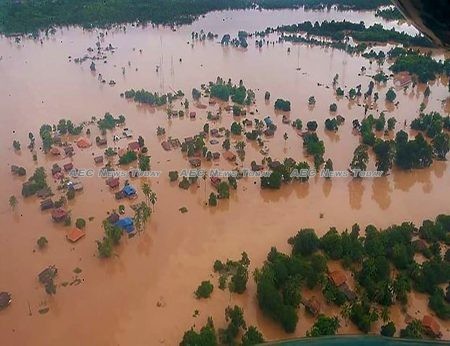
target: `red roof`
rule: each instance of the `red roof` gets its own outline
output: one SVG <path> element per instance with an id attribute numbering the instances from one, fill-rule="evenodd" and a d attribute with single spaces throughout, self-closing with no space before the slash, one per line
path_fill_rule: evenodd
<path id="1" fill-rule="evenodd" d="M 140 146 L 138 142 L 136 141 L 134 142 L 130 142 L 128 145 L 128 149 L 131 151 L 138 151 L 140 150 Z"/>
<path id="2" fill-rule="evenodd" d="M 423 327 L 429 332 L 430 332 L 436 336 L 439 336 L 441 333 L 439 324 L 435 321 L 433 317 L 429 315 L 425 315 L 423 318 L 422 323 Z"/>
<path id="3" fill-rule="evenodd" d="M 346 276 L 344 272 L 339 270 L 338 270 L 330 273 L 329 276 L 330 280 L 332 281 L 335 286 L 340 286 L 346 282 Z"/>
<path id="4" fill-rule="evenodd" d="M 78 242 L 77 241 L 85 236 L 85 232 L 77 228 L 74 228 L 67 233 L 66 238 L 70 241 L 74 243 L 74 242 Z"/>
<path id="5" fill-rule="evenodd" d="M 63 167 L 65 171 L 69 171 L 73 169 L 73 163 L 69 162 L 71 163 L 64 164 Z"/>
<path id="6" fill-rule="evenodd" d="M 51 214 L 53 219 L 56 220 L 60 220 L 66 217 L 67 214 L 65 210 L 61 208 L 53 209 Z"/>
<path id="7" fill-rule="evenodd" d="M 113 178 L 111 177 L 106 180 L 106 184 L 111 188 L 114 188 L 119 186 L 119 178 Z"/>
<path id="8" fill-rule="evenodd" d="M 87 148 L 91 146 L 91 143 L 89 139 L 82 137 L 78 139 L 76 143 L 79 148 Z"/>

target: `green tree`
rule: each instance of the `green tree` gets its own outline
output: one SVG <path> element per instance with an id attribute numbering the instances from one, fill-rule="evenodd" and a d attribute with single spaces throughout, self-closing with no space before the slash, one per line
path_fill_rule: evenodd
<path id="1" fill-rule="evenodd" d="M 292 255 L 298 255 L 307 256 L 312 254 L 318 250 L 320 242 L 314 230 L 315 229 L 302 229 L 293 237 L 289 238 L 288 243 L 292 245 Z"/>
<path id="2" fill-rule="evenodd" d="M 446 156 L 450 149 L 450 137 L 447 133 L 443 132 L 441 132 L 434 137 L 432 141 L 433 152 L 439 160 L 445 160 Z"/>
<path id="3" fill-rule="evenodd" d="M 151 210 L 148 205 L 144 202 L 142 202 L 138 204 L 138 205 L 135 209 L 135 214 L 133 219 L 134 221 L 135 226 L 138 231 L 138 232 L 142 232 L 145 228 L 146 224 L 148 221 L 151 215 Z"/>
<path id="4" fill-rule="evenodd" d="M 197 299 L 204 298 L 209 298 L 212 292 L 214 287 L 209 280 L 207 281 L 202 281 L 201 283 L 195 292 L 195 297 L 196 295 Z"/>
<path id="5" fill-rule="evenodd" d="M 228 183 L 224 181 L 223 181 L 219 183 L 217 190 L 218 190 L 218 194 L 220 199 L 228 199 L 230 194 L 229 189 L 230 191 Z"/>
<path id="6" fill-rule="evenodd" d="M 76 227 L 80 229 L 84 229 L 86 225 L 86 221 L 82 218 L 77 218 L 75 224 Z"/>
<path id="7" fill-rule="evenodd" d="M 351 163 L 350 164 L 350 168 L 353 170 L 365 171 L 367 167 L 367 165 L 369 158 L 368 153 L 368 149 L 367 145 L 363 144 L 361 144 L 355 149 L 353 158 Z"/>
<path id="8" fill-rule="evenodd" d="M 227 151 L 229 150 L 231 146 L 230 143 L 230 141 L 227 137 L 227 140 L 226 138 L 222 144 L 223 149 Z"/>
<path id="9" fill-rule="evenodd" d="M 42 236 L 39 239 L 38 237 L 37 244 L 40 249 L 41 249 L 45 248 L 47 246 L 48 242 L 49 241 L 45 238 L 47 237 Z"/>
<path id="10" fill-rule="evenodd" d="M 180 346 L 192 346 L 196 345 L 201 346 L 216 346 L 218 345 L 217 341 L 217 337 L 212 318 L 210 316 L 206 325 L 201 328 L 200 332 L 197 332 L 192 328 L 184 333 L 182 341 L 180 342 Z"/>
<path id="11" fill-rule="evenodd" d="M 13 195 L 12 194 L 9 198 L 9 204 L 12 209 L 15 210 L 16 206 L 17 206 L 18 202 L 17 198 Z"/>
<path id="12" fill-rule="evenodd" d="M 396 94 L 394 90 L 392 89 L 394 88 L 391 88 L 387 91 L 386 96 L 386 100 L 390 102 L 393 102 L 396 98 Z"/>
<path id="13" fill-rule="evenodd" d="M 306 334 L 307 337 L 317 337 L 322 336 L 335 335 L 340 325 L 339 321 L 337 317 L 328 317 L 322 314 L 320 314 L 312 327 Z"/>
<path id="14" fill-rule="evenodd" d="M 243 334 L 242 339 L 242 346 L 249 346 L 261 344 L 265 341 L 262 334 L 261 333 L 257 328 L 253 326 L 249 326 L 245 333 Z"/>

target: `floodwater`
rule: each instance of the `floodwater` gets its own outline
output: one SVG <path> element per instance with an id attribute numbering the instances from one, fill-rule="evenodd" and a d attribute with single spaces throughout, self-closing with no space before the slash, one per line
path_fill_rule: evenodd
<path id="1" fill-rule="evenodd" d="M 67 59 L 84 56 L 88 47 L 95 47 L 97 32 L 71 28 L 60 29 L 42 43 L 28 39 L 18 44 L 11 39 L 0 38 L 0 114 L 1 192 L 0 213 L 3 226 L 0 232 L 0 289 L 12 292 L 13 304 L 0 313 L 0 334 L 5 345 L 175 345 L 192 325 L 202 326 L 208 316 L 212 316 L 217 327 L 224 327 L 224 308 L 232 303 L 243 307 L 247 324 L 258 326 L 268 340 L 304 335 L 314 321 L 302 311 L 296 333 L 288 336 L 274 323 L 262 315 L 257 306 L 255 284 L 250 278 L 246 294 L 236 295 L 217 289 L 217 277 L 211 277 L 214 259 L 238 258 L 246 250 L 251 260 L 250 271 L 261 265 L 271 245 L 288 252 L 287 239 L 301 228 L 312 227 L 321 235 L 332 225 L 342 230 L 356 223 L 384 227 L 407 220 L 417 222 L 449 211 L 450 175 L 447 162 L 436 162 L 428 169 L 410 172 L 393 171 L 389 177 L 358 180 L 339 178 L 328 181 L 316 176 L 307 183 L 284 186 L 278 191 L 261 191 L 258 179 L 242 179 L 228 201 L 220 201 L 217 208 L 204 207 L 205 197 L 214 189 L 204 181 L 186 191 L 168 182 L 168 170 L 188 168 L 188 163 L 179 150 L 164 152 L 156 135 L 156 126 L 166 127 L 167 136 L 182 138 L 198 133 L 206 121 L 206 111 L 218 109 L 218 105 L 203 109 L 194 107 L 190 90 L 219 76 L 239 81 L 255 91 L 257 104 L 249 108 L 256 115 L 247 115 L 251 119 L 270 115 L 278 126 L 276 134 L 266 142 L 272 158 L 306 160 L 300 138 L 289 125 L 282 124 L 280 115 L 273 112 L 273 101 L 280 97 L 292 101 L 291 119 L 318 120 L 318 136 L 325 141 L 325 159 L 332 158 L 335 170 L 346 170 L 359 140 L 351 131 L 351 120 L 364 117 L 363 107 L 346 99 L 336 99 L 330 86 L 335 73 L 339 73 L 339 85 L 346 90 L 359 84 L 366 90 L 371 77 L 379 67 L 360 57 L 352 57 L 341 51 L 303 45 L 277 44 L 257 49 L 251 39 L 247 50 L 221 46 L 212 41 L 191 43 L 190 33 L 202 29 L 236 35 L 238 30 L 261 30 L 267 26 L 311 20 L 354 18 L 379 22 L 371 13 L 299 11 L 230 11 L 213 13 L 175 32 L 167 28 L 139 28 L 128 26 L 126 34 L 121 30 L 110 31 L 101 44 L 117 47 L 115 54 L 107 53 L 107 64 L 97 60 L 97 71 L 108 81 L 114 79 L 117 85 L 101 84 L 89 68 L 89 61 L 81 65 Z M 71 159 L 46 157 L 39 151 L 37 165 L 26 148 L 29 130 L 37 136 L 42 123 L 55 123 L 61 118 L 71 119 L 74 124 L 108 112 L 126 115 L 127 127 L 144 137 L 151 156 L 152 169 L 162 171 L 162 178 L 148 180 L 159 199 L 145 232 L 131 239 L 124 239 L 112 258 L 104 260 L 97 258 L 95 240 L 102 238 L 101 222 L 106 213 L 119 205 L 101 178 L 83 178 L 84 189 L 68 206 L 73 219 L 94 217 L 86 226 L 87 236 L 75 245 L 65 240 L 66 227 L 54 225 L 48 212 L 40 212 L 38 199 L 19 197 L 23 179 L 10 176 L 10 164 L 25 166 L 29 176 L 36 166 L 46 166 L 48 173 L 53 163 L 66 163 Z M 165 111 L 135 104 L 120 97 L 120 93 L 130 88 L 160 91 L 183 90 L 197 114 L 197 120 L 175 118 L 169 121 Z M 399 107 L 385 105 L 383 98 L 392 81 L 378 88 L 381 96 L 374 114 L 384 110 L 398 119 L 397 130 L 417 115 L 425 86 L 397 92 Z M 443 112 L 448 97 L 447 80 L 439 79 L 432 83 L 426 110 Z M 37 280 L 37 274 L 51 263 L 58 267 L 57 294 L 49 297 Z M 72 161 L 77 168 L 94 167 L 93 158 L 105 150 L 94 145 L 88 149 L 77 149 Z M 323 121 L 330 116 L 328 108 L 334 101 L 346 121 L 335 135 L 324 131 Z M 216 287 L 210 299 L 198 301 L 192 293 L 201 281 L 211 279 Z M 426 297 L 413 294 L 407 314 L 419 317 L 428 312 Z M 263 159 L 255 144 L 247 143 L 245 162 L 239 164 L 248 168 L 251 161 Z M 221 158 L 218 164 L 203 163 L 201 167 L 231 169 L 235 167 Z M 234 117 L 224 112 L 222 119 L 210 127 L 230 126 Z M 404 314 L 395 306 L 392 315 L 399 327 L 404 325 Z M 38 251 L 35 240 L 44 235 L 49 242 L 47 249 Z M 18 195 L 19 204 L 13 212 L 8 205 L 9 195 Z M 343 322 L 339 333 L 357 333 L 355 327 Z M 449 323 L 438 319 L 445 338 L 450 338 Z M 21 140 L 22 152 L 14 152 L 11 143 L 15 139 Z M 313 94 L 318 101 L 313 109 L 307 107 L 307 98 Z M 80 285 L 59 286 L 64 282 L 71 282 L 76 275 L 82 280 Z M 271 103 L 264 103 L 265 90 L 271 91 Z M 325 313 L 339 314 L 336 308 L 324 306 Z M 37 312 L 42 307 L 50 307 L 47 315 Z M 367 68 L 366 75 L 358 76 L 362 65 Z M 116 146 L 125 147 L 129 141 L 122 139 Z M 99 133 L 91 126 L 91 140 Z M 77 266 L 83 270 L 78 276 L 72 272 Z M 183 215 L 178 209 L 185 206 L 189 211 Z M 178 100 L 173 109 L 183 109 Z M 282 136 L 285 132 L 289 135 L 286 144 Z M 132 216 L 128 201 L 126 214 Z M 400 25 L 407 30 L 416 30 L 404 24 Z M 155 67 L 162 63 L 158 74 Z M 108 133 L 110 144 L 113 133 Z"/>

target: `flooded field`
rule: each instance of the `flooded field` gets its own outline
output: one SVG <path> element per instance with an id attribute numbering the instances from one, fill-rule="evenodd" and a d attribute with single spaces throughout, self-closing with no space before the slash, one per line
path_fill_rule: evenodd
<path id="1" fill-rule="evenodd" d="M 312 160 L 303 151 L 301 138 L 290 125 L 282 124 L 282 113 L 274 113 L 273 102 L 279 97 L 292 102 L 291 119 L 315 120 L 319 123 L 318 136 L 325 141 L 325 157 L 333 160 L 335 170 L 347 170 L 359 140 L 352 132 L 352 120 L 364 118 L 364 106 L 346 98 L 337 99 L 331 86 L 334 75 L 339 73 L 339 85 L 345 90 L 360 84 L 364 91 L 379 66 L 359 56 L 352 57 L 343 51 L 285 43 L 256 48 L 252 38 L 246 50 L 222 46 L 215 41 L 191 42 L 191 32 L 202 30 L 236 35 L 239 30 L 251 31 L 308 20 L 345 19 L 369 24 L 381 21 L 370 13 L 297 11 L 230 11 L 211 13 L 191 24 L 177 29 L 127 26 L 127 30 L 110 30 L 101 43 L 118 48 L 107 56 L 107 64 L 97 60 L 96 72 L 116 85 L 102 84 L 89 68 L 89 61 L 79 65 L 72 60 L 87 54 L 87 47 L 95 47 L 99 30 L 85 31 L 79 28 L 63 28 L 42 41 L 24 38 L 19 44 L 10 38 L 0 38 L 0 153 L 2 160 L 0 167 L 0 215 L 3 227 L 0 233 L 0 289 L 13 293 L 13 304 L 0 313 L 0 334 L 5 345 L 176 345 L 190 326 L 202 326 L 208 316 L 213 316 L 217 328 L 224 325 L 224 308 L 234 303 L 242 307 L 248 325 L 257 325 L 267 340 L 306 335 L 314 320 L 300 311 L 296 334 L 288 334 L 261 313 L 257 305 L 255 283 L 250 277 L 247 290 L 242 296 L 216 289 L 209 300 L 195 300 L 193 293 L 199 283 L 210 278 L 214 259 L 238 258 L 245 250 L 251 260 L 250 271 L 262 264 L 271 246 L 275 246 L 281 251 L 290 251 L 286 240 L 301 228 L 311 227 L 323 235 L 331 225 L 342 231 L 356 223 L 383 227 L 404 221 L 418 222 L 450 211 L 450 172 L 447 161 L 435 161 L 430 168 L 408 172 L 395 170 L 387 177 L 360 180 L 311 178 L 308 183 L 287 185 L 276 191 L 261 190 L 259 179 L 242 178 L 228 200 L 220 200 L 217 208 L 205 207 L 205 199 L 213 190 L 212 184 L 201 181 L 186 191 L 169 182 L 168 171 L 189 168 L 189 163 L 179 150 L 164 151 L 155 130 L 159 126 L 166 128 L 166 135 L 182 139 L 202 131 L 208 111 L 217 111 L 219 104 L 200 109 L 194 106 L 190 90 L 219 76 L 237 83 L 241 80 L 256 93 L 256 104 L 248 108 L 249 119 L 271 116 L 278 127 L 274 137 L 265 139 L 272 159 Z M 45 123 L 53 124 L 63 117 L 77 123 L 101 116 L 106 112 L 126 115 L 126 126 L 144 138 L 150 154 L 152 169 L 162 171 L 162 178 L 147 180 L 159 198 L 145 232 L 131 239 L 123 239 L 111 259 L 98 259 L 96 241 L 103 236 L 102 219 L 120 204 L 101 178 L 83 178 L 84 190 L 67 204 L 73 219 L 94 217 L 86 226 L 86 237 L 74 245 L 65 239 L 66 227 L 53 223 L 48 212 L 40 212 L 37 197 L 21 198 L 15 211 L 8 206 L 8 196 L 19 195 L 24 179 L 11 176 L 10 165 L 25 166 L 29 175 L 40 165 L 49 172 L 53 163 L 63 164 L 72 161 L 77 168 L 95 167 L 92 157 L 103 154 L 105 147 L 76 148 L 74 158 L 55 158 L 37 151 L 37 164 L 26 147 L 30 130 L 38 137 L 40 126 Z M 133 88 L 161 92 L 183 90 L 197 116 L 193 121 L 189 117 L 168 119 L 165 110 L 139 105 L 120 97 L 120 93 Z M 382 111 L 398 119 L 396 131 L 418 116 L 426 85 L 397 91 L 398 106 L 384 104 L 384 95 L 392 83 L 391 79 L 386 86 L 375 86 L 380 95 L 377 109 L 368 112 L 377 115 Z M 442 78 L 430 83 L 431 95 L 425 109 L 447 115 L 450 110 L 447 80 Z M 48 296 L 36 279 L 38 273 L 50 264 L 58 266 L 57 295 Z M 334 102 L 346 120 L 337 133 L 325 132 L 323 122 L 330 116 L 329 105 Z M 419 318 L 428 311 L 427 296 L 413 293 L 409 303 L 408 314 Z M 260 162 L 263 157 L 255 143 L 248 142 L 243 167 L 249 167 L 252 160 Z M 390 311 L 398 330 L 405 325 L 403 312 L 396 305 Z M 221 158 L 216 163 L 202 163 L 202 168 L 218 167 L 229 170 L 236 166 Z M 229 128 L 234 119 L 226 111 L 220 120 L 209 126 Z M 450 323 L 438 319 L 444 339 L 450 339 Z M 58 286 L 74 280 L 76 267 L 82 268 L 80 285 Z M 35 240 L 44 235 L 49 243 L 46 249 L 38 251 Z M 357 333 L 356 326 L 343 324 L 338 333 Z M 406 32 L 416 33 L 409 25 L 388 23 Z M 22 149 L 18 154 L 10 145 L 15 138 L 21 142 Z M 324 306 L 324 313 L 339 314 L 338 308 Z M 99 133 L 96 125 L 90 125 L 92 142 Z M 317 101 L 315 107 L 308 107 L 308 98 L 314 94 Z M 271 102 L 264 102 L 265 90 L 271 92 Z M 128 140 L 122 138 L 115 146 L 126 147 Z M 39 314 L 40 307 L 50 307 L 49 313 Z M 175 101 L 174 110 L 182 109 L 180 101 Z M 140 189 L 141 182 L 137 178 L 132 184 Z M 126 214 L 130 214 L 129 202 L 125 201 Z M 180 213 L 180 207 L 187 207 L 188 213 Z M 108 140 L 111 144 L 113 133 L 108 132 Z M 439 58 L 449 53 L 437 51 Z M 375 167 L 371 156 L 369 170 Z M 358 75 L 364 65 L 366 74 Z M 278 40 L 274 33 L 268 40 Z M 388 62 L 382 68 L 387 72 Z"/>

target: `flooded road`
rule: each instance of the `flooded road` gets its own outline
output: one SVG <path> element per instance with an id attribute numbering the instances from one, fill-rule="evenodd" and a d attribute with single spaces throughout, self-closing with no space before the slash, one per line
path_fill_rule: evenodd
<path id="1" fill-rule="evenodd" d="M 188 163 L 179 150 L 164 152 L 156 135 L 157 126 L 166 127 L 166 135 L 182 139 L 202 131 L 208 110 L 218 110 L 218 104 L 201 110 L 193 105 L 191 90 L 220 76 L 238 83 L 240 79 L 256 93 L 256 104 L 247 110 L 256 112 L 249 119 L 271 116 L 278 127 L 275 136 L 266 141 L 273 159 L 309 160 L 303 151 L 301 139 L 290 125 L 281 124 L 282 115 L 274 113 L 273 102 L 279 97 L 292 102 L 291 119 L 315 120 L 319 123 L 318 136 L 325 141 L 325 159 L 332 158 L 335 170 L 346 170 L 360 139 L 351 132 L 353 119 L 364 117 L 364 107 L 343 98 L 337 99 L 331 86 L 334 75 L 339 73 L 339 84 L 345 91 L 361 83 L 363 93 L 378 67 L 362 57 L 353 57 L 342 51 L 284 43 L 257 49 L 251 39 L 247 50 L 221 46 L 213 41 L 191 43 L 191 32 L 201 30 L 237 35 L 238 30 L 261 30 L 266 27 L 309 20 L 356 18 L 370 23 L 380 21 L 370 13 L 287 11 L 252 11 L 215 12 L 175 32 L 167 28 L 137 27 L 109 31 L 101 44 L 117 47 L 116 52 L 107 56 L 107 63 L 96 61 L 97 70 L 107 81 L 114 80 L 116 85 L 101 84 L 86 62 L 77 65 L 72 58 L 84 56 L 88 47 L 95 47 L 98 32 L 72 28 L 60 29 L 42 43 L 27 38 L 18 44 L 12 39 L 0 38 L 0 153 L 3 163 L 0 167 L 0 213 L 3 226 L 0 232 L 0 289 L 13 293 L 13 305 L 0 313 L 0 333 L 6 345 L 175 345 L 192 325 L 202 326 L 209 315 L 213 317 L 217 328 L 224 326 L 224 309 L 233 303 L 242 306 L 247 325 L 257 325 L 267 340 L 304 335 L 314 321 L 301 311 L 296 333 L 289 335 L 263 315 L 257 307 L 255 283 L 250 278 L 247 291 L 241 296 L 217 289 L 217 277 L 211 279 L 216 287 L 210 300 L 197 301 L 192 293 L 201 281 L 210 279 L 214 259 L 238 258 L 245 250 L 251 259 L 250 271 L 262 264 L 271 246 L 289 252 L 287 239 L 301 228 L 312 227 L 321 235 L 332 225 L 342 230 L 357 222 L 362 226 L 372 224 L 381 227 L 404 221 L 420 222 L 441 213 L 449 213 L 450 177 L 448 162 L 436 162 L 428 169 L 410 172 L 394 171 L 387 177 L 360 180 L 311 178 L 308 183 L 287 185 L 276 191 L 260 190 L 259 179 L 247 178 L 239 181 L 237 191 L 232 191 L 230 201 L 221 200 L 216 208 L 204 207 L 205 199 L 214 189 L 202 181 L 185 192 L 168 180 L 168 170 L 188 168 Z M 41 124 L 55 123 L 63 117 L 77 123 L 101 116 L 106 112 L 126 115 L 126 125 L 144 138 L 150 154 L 152 169 L 163 171 L 161 179 L 147 179 L 159 200 L 145 232 L 131 239 L 124 239 L 111 259 L 98 259 L 95 240 L 102 239 L 101 221 L 120 204 L 101 178 L 83 179 L 84 191 L 68 204 L 73 219 L 94 217 L 86 226 L 87 237 L 74 245 L 65 240 L 66 227 L 54 225 L 48 212 L 39 212 L 39 201 L 34 197 L 26 199 L 19 197 L 23 179 L 10 176 L 10 164 L 26 167 L 29 177 L 37 166 L 45 166 L 48 173 L 53 163 L 63 164 L 72 160 L 46 156 L 39 150 L 37 165 L 26 147 L 30 130 L 37 138 Z M 131 88 L 165 92 L 182 89 L 198 119 L 181 118 L 167 119 L 166 111 L 136 104 L 119 97 L 120 93 Z M 382 111 L 398 120 L 396 130 L 417 116 L 425 87 L 397 91 L 398 107 L 384 104 L 384 96 L 393 80 L 385 86 L 376 86 L 380 96 L 374 115 Z M 442 103 L 449 97 L 446 79 L 438 79 L 430 85 L 431 93 L 426 110 L 446 114 Z M 37 274 L 51 263 L 58 267 L 57 294 L 49 297 L 37 280 Z M 93 167 L 93 158 L 105 150 L 94 145 L 86 150 L 77 148 L 73 161 L 76 168 Z M 324 130 L 323 121 L 330 116 L 329 105 L 335 102 L 346 121 L 336 134 Z M 408 314 L 421 316 L 428 311 L 426 298 L 412 294 Z M 262 161 L 257 145 L 248 142 L 243 166 L 249 167 L 252 160 Z M 231 114 L 226 114 L 211 127 L 229 126 L 234 120 Z M 203 168 L 216 167 L 231 169 L 236 167 L 221 158 L 218 164 L 204 163 Z M 80 285 L 59 286 L 74 279 L 76 267 L 82 268 Z M 38 251 L 35 240 L 44 235 L 49 242 L 47 249 Z M 391 314 L 401 328 L 404 324 L 404 317 L 395 306 Z M 438 320 L 445 339 L 450 338 L 450 323 Z M 20 202 L 13 212 L 8 204 L 8 197 L 15 194 Z M 342 324 L 339 333 L 356 333 L 355 326 Z M 23 147 L 20 153 L 14 152 L 11 142 L 19 139 Z M 318 102 L 310 109 L 306 101 L 313 94 Z M 91 138 L 94 143 L 99 131 L 91 125 Z M 271 103 L 263 102 L 266 89 L 271 92 Z M 47 305 L 51 310 L 42 316 L 37 310 Z M 326 307 L 325 312 L 338 314 L 338 309 Z M 129 141 L 123 139 L 116 144 L 124 148 Z M 174 109 L 183 109 L 179 101 L 175 101 Z M 183 215 L 178 209 L 184 206 L 189 210 Z M 126 215 L 133 215 L 126 201 Z M 140 187 L 140 180 L 131 180 L 133 185 Z M 358 76 L 363 65 L 367 74 Z M 416 30 L 403 24 L 404 31 Z M 369 170 L 375 167 L 371 156 Z M 158 74 L 155 67 L 163 63 Z M 113 133 L 107 133 L 110 144 Z"/>

